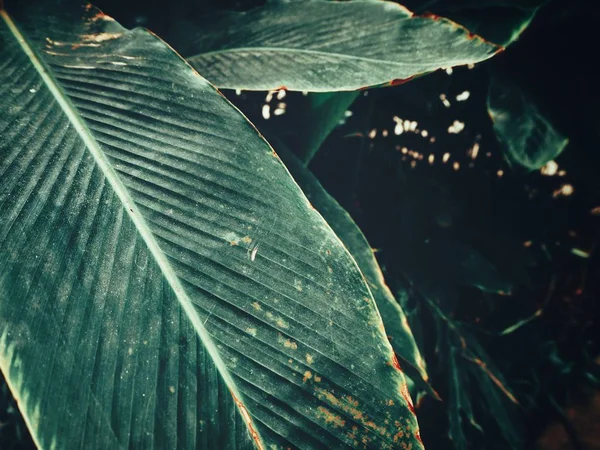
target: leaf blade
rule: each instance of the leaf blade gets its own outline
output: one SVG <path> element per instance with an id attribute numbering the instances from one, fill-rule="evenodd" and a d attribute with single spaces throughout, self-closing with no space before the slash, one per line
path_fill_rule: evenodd
<path id="1" fill-rule="evenodd" d="M 488 43 L 447 19 L 417 16 L 394 2 L 331 2 L 323 1 L 273 4 L 244 13 L 231 13 L 218 18 L 213 17 L 200 25 L 189 23 L 185 25 L 194 37 L 190 39 L 188 33 L 171 38 L 190 63 L 220 88 L 236 88 L 248 90 L 267 90 L 282 87 L 291 90 L 318 92 L 355 90 L 406 79 L 444 67 L 478 62 L 493 56 L 500 48 Z"/>
<path id="2" fill-rule="evenodd" d="M 351 258 L 323 220 L 314 212 L 277 157 L 249 122 L 163 43 L 143 30 L 126 31 L 98 10 L 65 9 L 59 12 L 40 11 L 15 20 L 98 145 L 99 156 L 68 115 L 23 55 L 7 26 L 0 27 L 3 57 L 12 69 L 3 73 L 2 150 L 0 160 L 0 252 L 8 256 L 0 265 L 1 367 L 21 403 L 33 433 L 43 448 L 75 441 L 78 445 L 128 447 L 132 442 L 148 447 L 246 448 L 273 445 L 319 448 L 326 444 L 356 446 L 355 437 L 379 448 L 393 448 L 404 440 L 419 448 L 418 431 L 401 373 L 392 365 L 392 351 L 380 330 L 377 312 L 365 299 L 371 296 Z M 219 368 L 206 343 L 212 340 L 225 368 Z M 406 418 L 401 427 L 386 423 L 387 415 Z M 200 325 L 206 328 L 209 338 L 202 338 Z M 180 300 L 189 297 L 192 311 Z M 357 427 L 353 438 L 345 431 Z"/>

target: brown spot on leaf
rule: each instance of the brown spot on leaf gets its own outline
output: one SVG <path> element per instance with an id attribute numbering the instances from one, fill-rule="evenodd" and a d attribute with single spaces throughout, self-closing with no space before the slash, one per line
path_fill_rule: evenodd
<path id="1" fill-rule="evenodd" d="M 326 424 L 333 424 L 336 428 L 345 426 L 345 421 L 340 416 L 333 413 L 325 407 L 319 406 L 317 409 L 317 417 L 325 420 Z"/>
<path id="2" fill-rule="evenodd" d="M 414 78 L 414 76 L 409 77 L 404 79 L 399 79 L 401 78 L 391 80 L 388 84 L 390 87 L 401 85 L 406 83 Z"/>
<path id="3" fill-rule="evenodd" d="M 297 343 L 291 340 L 286 338 L 282 335 L 280 334 L 278 338 L 278 342 L 284 346 L 284 347 L 289 348 L 293 350 L 297 350 L 298 346 Z"/>

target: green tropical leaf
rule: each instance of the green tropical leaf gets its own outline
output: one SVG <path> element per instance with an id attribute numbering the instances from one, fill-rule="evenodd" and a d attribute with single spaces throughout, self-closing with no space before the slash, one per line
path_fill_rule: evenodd
<path id="1" fill-rule="evenodd" d="M 493 56 L 500 48 L 487 42 L 447 19 L 417 16 L 398 4 L 386 1 L 355 1 L 341 2 L 315 1 L 270 4 L 247 12 L 225 14 L 200 21 L 183 23 L 178 26 L 178 34 L 169 39 L 199 72 L 218 87 L 257 90 L 284 88 L 291 90 L 319 92 L 356 90 L 370 86 L 402 82 L 417 75 L 433 71 L 440 68 L 479 62 Z"/>
<path id="2" fill-rule="evenodd" d="M 339 448 L 422 448 L 406 385 L 368 287 L 350 254 L 302 193 L 272 149 L 243 115 L 156 36 L 142 29 L 128 31 L 95 8 L 62 5 L 60 10 L 30 8 L 25 12 L 0 10 L 0 367 L 40 448 Z"/>
<path id="3" fill-rule="evenodd" d="M 383 323 L 396 355 L 410 365 L 409 373 L 414 379 L 416 374 L 422 382 L 418 384 L 424 386 L 435 395 L 437 395 L 428 384 L 429 379 L 424 362 L 407 321 L 406 316 L 400 305 L 396 300 L 385 282 L 382 271 L 378 264 L 372 249 L 362 232 L 347 212 L 323 187 L 315 176 L 288 150 L 281 145 L 277 145 L 278 152 L 293 176 L 316 209 L 330 225 L 348 249 L 356 261 L 372 293 L 382 317 Z"/>
<path id="4" fill-rule="evenodd" d="M 569 140 L 558 132 L 538 109 L 535 104 L 530 101 L 522 90 L 516 86 L 494 77 L 491 81 L 489 90 L 487 107 L 497 136 L 504 147 L 508 161 L 530 170 L 537 170 L 561 154 L 568 144 Z"/>

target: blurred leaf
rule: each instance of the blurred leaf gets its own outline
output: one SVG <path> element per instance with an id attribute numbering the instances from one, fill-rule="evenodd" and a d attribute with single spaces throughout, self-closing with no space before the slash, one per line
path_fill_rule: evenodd
<path id="1" fill-rule="evenodd" d="M 411 368 L 407 372 L 414 380 L 416 375 L 423 381 L 418 384 L 424 386 L 435 396 L 437 395 L 429 385 L 429 379 L 424 362 L 407 321 L 405 314 L 400 305 L 396 300 L 384 280 L 383 275 L 371 248 L 363 234 L 351 217 L 339 204 L 334 198 L 330 196 L 313 174 L 288 150 L 283 145 L 277 144 L 277 150 L 280 156 L 312 204 L 328 223 L 339 237 L 355 260 L 369 286 L 381 315 L 388 337 L 397 356 L 408 363 Z"/>
<path id="2" fill-rule="evenodd" d="M 360 93 L 356 91 L 343 92 L 321 93 L 313 93 L 309 94 L 309 108 L 306 112 L 306 120 L 297 131 L 296 154 L 305 165 L 310 162 L 327 137 L 343 117 L 348 108 Z"/>
<path id="3" fill-rule="evenodd" d="M 475 417 L 474 404 L 487 424 L 495 422 L 504 437 L 512 449 L 521 449 L 525 446 L 522 433 L 516 419 L 515 399 L 502 375 L 492 362 L 489 356 L 475 338 L 467 332 L 459 325 L 444 314 L 442 308 L 432 307 L 432 313 L 447 324 L 441 330 L 442 339 L 440 347 L 444 362 L 447 366 L 448 386 L 448 394 L 446 400 L 448 408 L 449 436 L 457 450 L 470 449 L 465 432 L 465 425 L 471 426 L 485 435 L 489 430 L 483 427 Z M 467 423 L 463 422 L 463 417 L 467 419 Z"/>
<path id="4" fill-rule="evenodd" d="M 248 12 L 224 14 L 193 23 L 184 23 L 179 26 L 180 32 L 169 39 L 197 70 L 219 87 L 252 90 L 284 89 L 317 92 L 356 90 L 376 85 L 401 83 L 417 75 L 433 71 L 440 68 L 479 62 L 493 56 L 500 48 L 488 43 L 447 19 L 416 16 L 398 4 L 386 1 L 371 2 L 355 1 L 341 2 L 315 1 L 272 4 Z"/>
<path id="5" fill-rule="evenodd" d="M 515 405 L 518 404 L 501 373 L 492 362 L 489 356 L 473 337 L 463 332 L 463 336 L 468 349 L 463 355 L 471 364 L 467 365 L 468 372 L 476 379 L 481 396 L 482 410 L 488 412 L 490 417 L 495 421 L 502 434 L 512 449 L 518 450 L 524 448 L 524 442 L 521 428 L 517 421 Z"/>
<path id="6" fill-rule="evenodd" d="M 535 105 L 529 100 L 521 89 L 497 78 L 493 77 L 491 81 L 488 96 L 488 111 L 493 123 L 494 129 L 498 138 L 504 147 L 508 160 L 529 170 L 537 170 L 556 157 L 564 150 L 569 140 L 560 134 L 539 111 Z"/>
<path id="7" fill-rule="evenodd" d="M 127 30 L 89 4 L 84 8 L 64 3 L 59 9 L 0 10 L 0 131 L 0 366 L 39 448 L 276 448 L 399 447 L 423 448 L 405 384 L 370 291 L 354 260 L 321 216 L 314 210 L 272 149 L 240 112 L 156 36 L 142 29 Z"/>
<path id="8" fill-rule="evenodd" d="M 514 287 L 510 280 L 497 271 L 495 266 L 474 248 L 467 244 L 458 241 L 435 239 L 431 239 L 420 247 L 422 252 L 419 259 L 423 264 L 417 263 L 406 268 L 409 278 L 421 289 L 423 285 L 427 285 L 428 291 L 435 286 L 446 287 L 441 290 L 446 290 L 452 286 L 471 286 L 484 292 L 495 293 L 509 293 Z"/>

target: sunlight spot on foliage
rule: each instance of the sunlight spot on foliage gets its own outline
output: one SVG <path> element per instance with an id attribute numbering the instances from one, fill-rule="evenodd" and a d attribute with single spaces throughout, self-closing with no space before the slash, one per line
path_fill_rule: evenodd
<path id="1" fill-rule="evenodd" d="M 279 116 L 285 113 L 286 111 L 286 103 L 280 102 L 277 107 L 273 112 L 275 116 Z M 286 91 L 282 91 L 280 92 L 284 92 Z"/>
<path id="2" fill-rule="evenodd" d="M 466 101 L 470 96 L 470 92 L 468 91 L 463 91 L 463 92 L 459 94 L 456 96 L 456 100 L 460 102 L 461 101 Z"/>
<path id="3" fill-rule="evenodd" d="M 273 90 L 272 90 L 268 92 L 265 98 L 265 102 L 268 103 L 272 100 L 274 95 L 277 92 Z"/>
<path id="4" fill-rule="evenodd" d="M 573 186 L 570 184 L 564 184 L 558 189 L 553 192 L 553 197 L 555 198 L 560 197 L 569 196 L 573 194 L 574 190 Z"/>
<path id="5" fill-rule="evenodd" d="M 452 105 L 451 104 L 447 98 L 445 94 L 441 93 L 439 97 L 442 102 L 446 108 L 448 108 Z"/>
<path id="6" fill-rule="evenodd" d="M 469 149 L 467 153 L 473 160 L 477 158 L 479 150 L 479 145 L 476 141 L 470 149 Z"/>
<path id="7" fill-rule="evenodd" d="M 394 129 L 394 134 L 397 135 L 401 135 L 404 131 L 403 121 L 398 116 L 394 116 L 393 119 L 393 120 L 396 124 L 395 128 Z"/>
<path id="8" fill-rule="evenodd" d="M 268 104 L 264 104 L 262 108 L 262 115 L 265 120 L 268 120 L 270 117 L 270 105 Z"/>
<path id="9" fill-rule="evenodd" d="M 589 258 L 590 254 L 590 253 L 584 250 L 576 248 L 572 248 L 571 251 L 571 253 L 579 257 L 584 258 Z"/>
<path id="10" fill-rule="evenodd" d="M 461 132 L 464 128 L 465 126 L 464 122 L 459 121 L 455 120 L 452 125 L 448 128 L 448 133 L 453 134 L 457 134 Z"/>
<path id="11" fill-rule="evenodd" d="M 552 176 L 558 173 L 558 165 L 555 161 L 551 160 L 552 161 L 548 161 L 545 165 L 541 167 L 540 171 L 542 175 L 548 176 Z"/>

